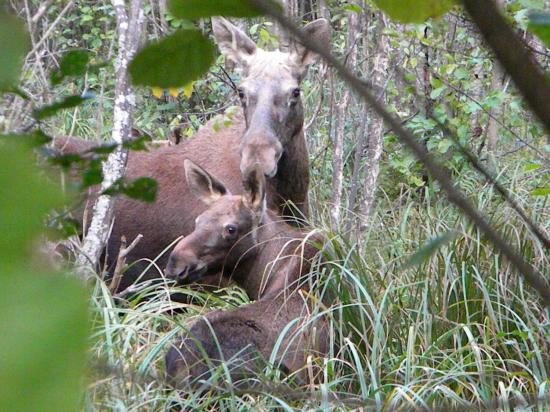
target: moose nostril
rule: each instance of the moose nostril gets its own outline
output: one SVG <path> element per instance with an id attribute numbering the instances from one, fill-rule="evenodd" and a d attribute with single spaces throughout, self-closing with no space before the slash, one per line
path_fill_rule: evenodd
<path id="1" fill-rule="evenodd" d="M 192 272 L 197 268 L 197 264 L 195 263 L 191 263 L 193 264 L 189 264 L 186 268 L 184 272 L 183 270 L 182 273 L 184 273 L 186 275 Z"/>

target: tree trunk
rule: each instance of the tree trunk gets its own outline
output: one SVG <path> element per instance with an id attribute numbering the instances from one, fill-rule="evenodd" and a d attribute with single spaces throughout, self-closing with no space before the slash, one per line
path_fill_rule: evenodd
<path id="1" fill-rule="evenodd" d="M 291 39 L 284 28 L 283 28 L 275 21 L 274 28 L 275 34 L 279 40 L 279 48 L 281 51 L 285 51 L 289 50 Z M 285 14 L 290 20 L 294 22 L 299 12 L 297 0 L 277 0 L 282 6 Z"/>
<path id="2" fill-rule="evenodd" d="M 491 109 L 488 114 L 489 116 L 487 130 L 487 140 L 486 144 L 487 154 L 487 168 L 493 174 L 496 170 L 496 161 L 495 154 L 498 136 L 498 125 L 495 119 L 498 110 Z M 489 92 L 490 94 L 498 91 L 501 84 L 502 76 L 500 67 L 496 59 L 493 63 L 492 78 Z M 497 0 L 496 2 L 498 7 L 502 10 L 503 6 L 503 0 Z"/>
<path id="3" fill-rule="evenodd" d="M 351 92 L 349 87 L 345 86 L 340 102 L 337 106 L 337 119 L 334 140 L 332 167 L 333 171 L 332 182 L 332 192 L 333 190 L 331 215 L 333 229 L 337 230 L 341 214 L 342 202 L 344 155 L 344 144 L 345 126 L 347 118 L 349 104 L 351 97 Z M 347 59 L 348 66 L 352 69 L 356 66 L 357 55 L 358 25 L 358 16 L 356 12 L 352 11 L 347 11 L 348 23 L 348 33 L 346 41 Z"/>
<path id="4" fill-rule="evenodd" d="M 353 168 L 350 185 L 345 230 L 345 234 L 350 234 L 355 220 L 355 210 L 360 192 L 360 186 L 362 186 L 362 162 L 367 143 L 367 136 L 369 119 L 367 106 L 360 101 L 361 108 L 361 112 L 359 124 L 357 128 L 356 141 L 353 164 Z M 363 51 L 362 55 L 363 61 L 363 77 L 366 78 L 371 69 L 371 62 L 369 46 L 371 38 L 364 34 L 362 41 L 362 45 Z M 360 20 L 360 27 L 363 27 L 363 33 L 369 33 L 368 27 L 371 23 L 372 10 L 366 9 L 364 14 Z"/>
<path id="5" fill-rule="evenodd" d="M 326 3 L 326 0 L 318 0 L 318 10 L 317 17 L 320 18 L 324 18 L 330 21 L 330 13 Z"/>
<path id="6" fill-rule="evenodd" d="M 169 30 L 169 26 L 167 20 L 166 21 L 167 7 L 166 0 L 159 0 L 159 15 L 161 30 L 163 35 L 167 35 Z"/>
<path id="7" fill-rule="evenodd" d="M 363 197 L 361 208 L 361 216 L 362 220 L 361 229 L 365 228 L 373 207 L 375 194 L 380 168 L 380 160 L 383 148 L 384 124 L 383 119 L 373 113 L 369 117 L 371 118 L 367 155 Z M 377 30 L 377 48 L 373 63 L 373 68 L 371 77 L 377 94 L 377 98 L 382 102 L 386 101 L 385 80 L 388 76 L 388 43 L 387 38 L 383 33 L 386 23 L 384 15 L 379 12 L 379 24 Z"/>
<path id="8" fill-rule="evenodd" d="M 142 0 L 132 0 L 128 14 L 123 0 L 111 0 L 116 14 L 117 23 L 118 53 L 115 65 L 115 100 L 113 118 L 112 140 L 120 144 L 130 137 L 132 125 L 131 112 L 134 102 L 134 97 L 129 83 L 128 70 L 129 63 L 137 51 L 144 18 L 142 4 Z M 98 264 L 108 238 L 112 221 L 113 209 L 115 199 L 111 196 L 101 194 L 93 207 L 93 216 L 79 255 L 77 259 L 77 272 L 85 278 L 90 278 Z M 107 158 L 103 165 L 103 171 L 104 179 L 101 185 L 101 192 L 110 187 L 123 176 L 128 152 L 120 146 Z"/>
<path id="9" fill-rule="evenodd" d="M 498 130 L 499 130 L 497 122 L 495 118 L 498 114 L 496 109 L 490 109 L 488 115 L 489 116 L 487 130 L 487 139 L 486 143 L 487 155 L 487 168 L 493 174 L 496 170 L 496 161 L 495 154 L 498 137 Z M 493 67 L 493 76 L 491 82 L 489 93 L 497 92 L 501 84 L 502 77 L 500 69 L 495 60 Z"/>

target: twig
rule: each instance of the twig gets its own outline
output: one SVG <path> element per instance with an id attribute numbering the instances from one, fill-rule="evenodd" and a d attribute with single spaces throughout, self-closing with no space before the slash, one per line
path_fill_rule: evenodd
<path id="1" fill-rule="evenodd" d="M 320 94 L 319 98 L 318 103 L 311 117 L 307 123 L 303 128 L 304 132 L 305 132 L 310 128 L 317 118 L 322 108 L 322 104 L 324 100 L 324 83 L 328 66 L 324 65 L 320 71 L 319 76 L 321 81 L 319 87 L 319 94 Z"/>
<path id="2" fill-rule="evenodd" d="M 126 237 L 122 235 L 119 252 L 116 263 L 113 276 L 111 280 L 109 288 L 113 294 L 119 288 L 122 277 L 122 272 L 126 264 L 126 258 L 128 254 L 132 251 L 143 237 L 142 233 L 138 235 L 130 245 L 126 248 Z"/>
<path id="3" fill-rule="evenodd" d="M 60 22 L 63 17 L 70 9 L 74 4 L 74 0 L 71 0 L 63 9 L 58 15 L 57 17 L 40 40 L 36 43 L 32 49 L 28 54 L 29 57 L 34 54 L 42 45 L 48 38 L 49 36 L 57 26 Z"/>
<path id="4" fill-rule="evenodd" d="M 237 92 L 238 87 L 236 85 L 231 77 L 227 72 L 224 67 L 220 65 L 219 67 L 223 72 L 229 81 L 232 88 L 234 92 Z"/>
<path id="5" fill-rule="evenodd" d="M 35 25 L 38 21 L 44 14 L 53 1 L 54 0 L 46 0 L 40 5 L 36 13 L 32 16 L 31 21 Z"/>

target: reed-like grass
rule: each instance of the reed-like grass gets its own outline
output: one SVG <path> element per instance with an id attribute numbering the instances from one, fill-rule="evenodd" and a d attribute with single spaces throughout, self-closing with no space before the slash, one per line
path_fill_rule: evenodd
<path id="1" fill-rule="evenodd" d="M 253 393 L 243 393 L 228 383 L 223 369 L 203 387 L 205 392 L 185 393 L 169 389 L 165 384 L 163 357 L 169 344 L 200 315 L 211 310 L 232 308 L 250 302 L 243 291 L 234 287 L 212 294 L 195 294 L 195 304 L 186 305 L 170 302 L 170 285 L 144 291 L 148 298 L 115 303 L 103 282 L 99 281 L 93 292 L 92 306 L 95 320 L 90 356 L 92 368 L 85 404 L 88 410 L 163 410 L 174 407 L 198 410 L 343 409 L 359 408 L 386 410 L 498 408 L 502 410 L 548 410 L 550 406 L 535 399 L 549 395 L 550 349 L 550 327 L 548 311 L 543 310 L 536 295 L 499 255 L 477 229 L 436 193 L 426 191 L 423 195 L 410 195 L 396 206 L 381 201 L 365 232 L 345 236 L 330 232 L 327 211 L 317 209 L 311 219 L 317 227 L 325 227 L 328 240 L 323 252 L 328 264 L 321 275 L 330 306 L 320 309 L 330 317 L 332 350 L 328 358 L 311 360 L 322 371 L 303 387 L 267 368 Z M 493 225 L 542 273 L 548 274 L 549 263 L 543 247 L 534 240 L 526 227 L 489 187 L 484 187 L 471 176 L 469 195 L 490 218 Z M 550 214 L 544 198 L 531 197 L 518 185 L 513 190 L 533 219 L 543 226 L 548 224 Z M 451 230 L 455 236 L 417 264 L 407 265 L 409 258 L 423 245 Z M 321 204 L 322 193 L 313 190 L 313 204 Z"/>

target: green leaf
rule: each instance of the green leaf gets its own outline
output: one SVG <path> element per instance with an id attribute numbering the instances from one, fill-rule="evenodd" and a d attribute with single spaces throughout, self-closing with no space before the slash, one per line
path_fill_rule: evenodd
<path id="1" fill-rule="evenodd" d="M 470 74 L 466 68 L 461 67 L 454 71 L 454 76 L 457 80 L 461 80 L 467 78 Z"/>
<path id="2" fill-rule="evenodd" d="M 81 50 L 72 50 L 67 53 L 60 62 L 60 68 L 52 73 L 51 78 L 52 85 L 58 85 L 65 77 L 85 75 L 90 56 L 89 52 Z"/>
<path id="3" fill-rule="evenodd" d="M 540 169 L 542 167 L 538 164 L 534 163 L 529 163 L 531 164 L 526 164 L 524 167 L 524 171 L 527 172 L 528 172 Z"/>
<path id="4" fill-rule="evenodd" d="M 13 267 L 26 260 L 26 254 L 30 247 L 30 243 L 43 227 L 43 219 L 48 211 L 63 203 L 63 197 L 59 188 L 51 184 L 43 178 L 43 174 L 35 163 L 35 156 L 30 148 L 29 141 L 18 136 L 11 135 L 5 137 L 0 145 L 0 162 L 2 169 L 0 176 L 0 227 L 2 231 L 0 238 L 0 274 L 3 267 Z"/>
<path id="5" fill-rule="evenodd" d="M 43 171 L 37 167 L 32 143 L 35 136 L 5 135 L 0 147 L 0 163 L 3 169 L 0 175 L 0 225 L 2 232 L 0 239 L 0 270 L 2 281 L 0 292 L 0 324 L 5 332 L 0 335 L 0 411 L 73 411 L 79 409 L 85 383 L 83 378 L 86 361 L 86 347 L 90 324 L 88 318 L 86 293 L 79 281 L 61 276 L 53 276 L 40 272 L 41 266 L 29 270 L 30 253 L 36 245 L 37 236 L 43 228 L 42 222 L 45 214 L 55 206 L 61 205 L 63 198 L 61 191 L 44 178 Z"/>
<path id="6" fill-rule="evenodd" d="M 441 247 L 455 239 L 458 234 L 454 231 L 450 231 L 443 234 L 432 239 L 417 250 L 414 254 L 410 256 L 402 266 L 403 269 L 409 268 L 415 266 L 417 266 L 424 262 L 431 256 Z"/>
<path id="7" fill-rule="evenodd" d="M 550 13 L 546 12 L 538 11 L 532 11 L 529 15 L 529 21 L 528 26 L 529 30 L 536 34 L 547 47 L 550 47 Z"/>
<path id="8" fill-rule="evenodd" d="M 546 196 L 550 195 L 550 188 L 542 187 L 541 188 L 537 188 L 531 191 L 530 194 L 533 196 Z"/>
<path id="9" fill-rule="evenodd" d="M 186 19 L 195 19 L 216 16 L 243 17 L 248 18 L 258 16 L 262 14 L 260 10 L 253 6 L 252 2 L 245 0 L 171 0 L 169 4 L 169 11 L 173 16 Z"/>
<path id="10" fill-rule="evenodd" d="M 154 179 L 147 177 L 140 177 L 132 182 L 123 189 L 122 193 L 131 198 L 145 201 L 150 203 L 155 201 L 157 189 L 157 183 Z"/>
<path id="11" fill-rule="evenodd" d="M 148 150 L 147 143 L 152 141 L 152 137 L 145 135 L 134 138 L 130 139 L 132 140 L 127 141 L 122 144 L 123 147 L 133 151 L 144 151 Z"/>
<path id="12" fill-rule="evenodd" d="M 344 10 L 347 11 L 359 13 L 362 13 L 363 10 L 362 9 L 359 5 L 355 4 L 349 4 L 343 7 Z"/>
<path id="13" fill-rule="evenodd" d="M 2 89 L 11 87 L 18 83 L 22 65 L 29 43 L 29 38 L 24 25 L 21 21 L 14 16 L 5 15 L 0 12 L 0 87 Z"/>
<path id="14" fill-rule="evenodd" d="M 107 143 L 102 145 L 91 147 L 88 151 L 92 153 L 106 155 L 104 154 L 109 154 L 113 152 L 118 147 L 118 143 Z"/>
<path id="15" fill-rule="evenodd" d="M 87 311 L 87 297 L 84 289 L 78 281 L 61 275 L 54 276 L 22 269 L 8 273 L 2 273 L 2 288 L 0 288 L 0 323 L 5 332 L 0 335 L 1 366 L 0 371 L 0 411 L 45 411 L 50 412 L 79 410 L 85 382 L 83 378 L 86 362 L 87 337 L 89 332 L 89 323 Z M 21 188 L 17 192 L 29 191 Z"/>
<path id="16" fill-rule="evenodd" d="M 393 19 L 406 23 L 421 23 L 430 18 L 435 18 L 441 16 L 451 9 L 456 2 L 455 0 L 374 0 L 377 6 L 390 16 Z"/>
<path id="17" fill-rule="evenodd" d="M 89 187 L 94 185 L 99 184 L 103 181 L 103 175 L 101 159 L 94 159 L 89 162 L 88 166 L 83 170 L 81 174 L 82 182 L 83 187 Z"/>
<path id="18" fill-rule="evenodd" d="M 34 117 L 38 120 L 42 120 L 46 118 L 50 117 L 56 114 L 59 110 L 75 107 L 79 105 L 84 101 L 92 97 L 91 95 L 72 95 L 74 96 L 69 96 L 60 101 L 47 106 L 42 107 L 34 111 Z"/>
<path id="19" fill-rule="evenodd" d="M 449 139 L 442 139 L 442 140 L 438 142 L 438 151 L 443 154 L 445 154 L 452 145 L 453 147 L 453 142 Z"/>
<path id="20" fill-rule="evenodd" d="M 176 87 L 181 87 L 198 78 L 206 72 L 214 61 L 214 46 L 211 41 L 203 36 L 199 31 L 191 29 L 182 29 L 169 36 L 149 45 L 141 51 L 137 55 L 130 64 L 129 69 L 134 84 L 165 88 Z"/>
<path id="21" fill-rule="evenodd" d="M 141 177 L 128 184 L 123 178 L 118 180 L 110 187 L 103 192 L 103 194 L 107 194 L 112 196 L 121 193 L 131 198 L 141 200 L 147 202 L 154 202 L 158 186 L 157 182 L 153 179 L 148 177 Z"/>
<path id="22" fill-rule="evenodd" d="M 430 98 L 435 100 L 436 99 L 442 94 L 442 92 L 446 90 L 446 86 L 442 86 L 435 89 L 434 88 L 430 94 Z"/>

